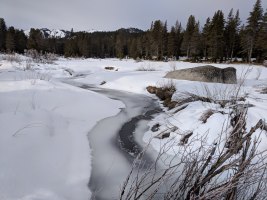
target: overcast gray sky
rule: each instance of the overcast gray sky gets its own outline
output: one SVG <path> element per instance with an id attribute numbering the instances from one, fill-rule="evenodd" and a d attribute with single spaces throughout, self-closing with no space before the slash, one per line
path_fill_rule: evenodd
<path id="1" fill-rule="evenodd" d="M 158 19 L 168 22 L 168 27 L 174 24 L 178 19 L 184 27 L 190 14 L 194 14 L 203 26 L 207 17 L 212 17 L 215 11 L 222 9 L 226 17 L 231 8 L 239 9 L 243 24 L 254 6 L 256 0 L 73 0 L 0 0 L 0 17 L 5 19 L 7 26 L 13 26 L 22 29 L 37 28 L 64 29 L 69 30 L 74 27 L 74 31 L 94 29 L 101 30 L 115 30 L 122 27 L 126 28 L 130 27 L 134 27 L 146 30 L 150 27 L 151 22 Z M 267 0 L 262 0 L 262 5 L 265 11 L 267 7 Z"/>

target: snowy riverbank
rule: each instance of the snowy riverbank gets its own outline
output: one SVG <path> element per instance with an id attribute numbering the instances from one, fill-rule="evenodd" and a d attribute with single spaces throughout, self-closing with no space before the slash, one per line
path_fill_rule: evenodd
<path id="1" fill-rule="evenodd" d="M 11 200 L 20 199 L 24 200 L 33 199 L 87 199 L 90 195 L 88 184 L 90 178 L 91 164 L 90 146 L 87 137 L 88 132 L 102 119 L 118 114 L 125 105 L 120 101 L 111 99 L 100 94 L 75 87 L 60 82 L 61 79 L 72 78 L 82 84 L 91 84 L 100 87 L 147 95 L 155 99 L 154 95 L 147 94 L 146 88 L 149 84 L 159 86 L 165 84 L 169 81 L 161 77 L 174 68 L 179 69 L 200 66 L 204 64 L 180 62 L 168 62 L 170 63 L 144 61 L 138 63 L 132 60 L 104 59 L 69 59 L 61 58 L 53 64 L 38 64 L 34 63 L 30 70 L 25 70 L 27 64 L 25 57 L 21 57 L 21 62 L 10 62 L 6 60 L 0 60 L 0 125 L 1 129 L 0 142 L 0 198 Z M 192 102 L 183 110 L 177 113 L 172 110 L 159 115 L 150 123 L 150 127 L 158 122 L 161 126 L 158 132 L 147 131 L 142 139 L 146 142 L 150 141 L 157 151 L 168 139 L 159 139 L 155 138 L 160 132 L 172 125 L 179 127 L 179 132 L 170 132 L 170 138 L 179 142 L 182 134 L 188 131 L 193 131 L 200 136 L 208 133 L 208 143 L 212 143 L 222 129 L 223 123 L 227 119 L 227 114 L 216 113 L 210 117 L 206 123 L 202 123 L 199 119 L 203 113 L 208 109 L 227 112 L 229 110 L 219 108 L 214 104 L 210 103 Z M 239 80 L 245 79 L 240 92 L 247 95 L 245 103 L 253 104 L 253 107 L 248 108 L 247 129 L 251 127 L 260 119 L 267 120 L 267 95 L 261 93 L 261 89 L 267 86 L 267 69 L 261 66 L 214 64 L 218 67 L 227 67 L 232 66 L 237 69 L 237 75 Z M 173 80 L 177 90 L 173 98 L 183 92 L 189 92 L 206 95 L 205 87 L 210 87 L 211 91 L 224 93 L 225 89 L 231 90 L 231 85 L 208 83 L 180 80 Z M 266 134 L 262 134 L 262 141 L 267 141 Z M 266 145 L 261 142 L 260 149 L 265 149 Z M 114 67 L 114 70 L 106 70 L 105 67 Z M 248 72 L 245 77 L 244 72 Z"/>
<path id="2" fill-rule="evenodd" d="M 115 115 L 125 106 L 121 102 L 111 99 L 99 94 L 74 87 L 54 81 L 50 81 L 27 79 L 14 79 L 14 76 L 18 76 L 17 72 L 12 69 L 12 71 L 7 71 L 1 70 L 0 78 L 1 82 L 0 87 L 0 125 L 1 129 L 0 140 L 0 180 L 1 184 L 0 189 L 0 198 L 9 200 L 18 199 L 26 200 L 31 199 L 49 199 L 53 200 L 70 199 L 88 199 L 90 192 L 88 188 L 88 183 L 90 178 L 91 164 L 91 152 L 87 136 L 88 133 L 100 119 Z M 20 76 L 24 76 L 19 71 Z"/>

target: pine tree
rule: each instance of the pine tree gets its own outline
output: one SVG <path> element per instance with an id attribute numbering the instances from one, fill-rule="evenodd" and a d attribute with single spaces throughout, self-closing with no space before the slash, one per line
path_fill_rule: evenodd
<path id="1" fill-rule="evenodd" d="M 175 40 L 176 36 L 175 27 L 171 27 L 171 30 L 168 36 L 168 43 L 167 47 L 168 57 L 172 57 L 175 56 Z"/>
<path id="2" fill-rule="evenodd" d="M 176 20 L 175 27 L 175 42 L 174 55 L 176 58 L 180 58 L 179 57 L 181 54 L 181 45 L 183 40 L 183 36 L 181 23 L 180 23 L 177 21 Z"/>
<path id="3" fill-rule="evenodd" d="M 239 15 L 239 11 L 238 9 L 234 17 L 233 10 L 232 8 L 228 16 L 228 18 L 226 24 L 225 31 L 225 35 L 226 53 L 227 59 L 229 59 L 230 57 L 231 62 L 234 54 L 234 50 L 236 49 L 237 36 L 239 31 L 239 27 L 241 22 L 240 21 Z"/>
<path id="4" fill-rule="evenodd" d="M 217 62 L 217 58 L 218 59 L 222 60 L 224 55 L 224 15 L 222 11 L 220 10 L 216 12 L 215 13 L 211 22 L 210 28 L 210 32 L 209 45 L 209 54 L 213 59 L 214 62 Z"/>
<path id="5" fill-rule="evenodd" d="M 66 44 L 65 42 L 64 52 L 64 56 L 69 57 L 74 57 L 78 55 L 78 51 L 77 42 L 76 43 L 75 39 L 71 38 L 73 39 L 67 39 Z"/>
<path id="6" fill-rule="evenodd" d="M 5 22 L 3 18 L 0 18 L 0 51 L 3 51 L 5 48 L 6 34 L 7 28 Z"/>
<path id="7" fill-rule="evenodd" d="M 192 43 L 192 39 L 195 29 L 196 25 L 196 21 L 194 16 L 192 14 L 188 19 L 188 20 L 185 32 L 184 33 L 184 37 L 183 41 L 182 46 L 183 51 L 185 52 L 187 57 L 189 58 L 191 57 Z"/>
<path id="8" fill-rule="evenodd" d="M 256 40 L 257 40 L 261 22 L 263 18 L 263 10 L 261 4 L 261 0 L 257 0 L 249 17 L 247 20 L 246 33 L 247 44 L 244 44 L 243 46 L 246 50 L 247 48 L 248 56 L 248 62 L 251 62 L 251 58 L 254 50 Z"/>
<path id="9" fill-rule="evenodd" d="M 203 52 L 203 55 L 206 60 L 208 59 L 208 55 L 209 43 L 211 32 L 211 22 L 209 17 L 208 17 L 205 24 L 203 28 L 201 40 Z"/>
<path id="10" fill-rule="evenodd" d="M 162 43 L 163 47 L 162 48 L 162 52 L 161 57 L 166 57 L 168 53 L 168 32 L 167 25 L 167 21 L 165 21 L 164 26 L 162 32 Z"/>
<path id="11" fill-rule="evenodd" d="M 143 54 L 145 59 L 150 59 L 152 57 L 152 53 L 151 48 L 152 40 L 151 31 L 147 31 L 145 35 L 142 38 L 142 43 L 144 44 L 143 47 Z"/>
<path id="12" fill-rule="evenodd" d="M 15 40 L 16 48 L 16 52 L 21 53 L 23 53 L 26 48 L 27 40 L 27 39 L 26 35 L 25 35 L 23 30 L 15 30 Z"/>
<path id="13" fill-rule="evenodd" d="M 199 56 L 200 56 L 201 48 L 201 36 L 199 27 L 199 23 L 198 21 L 195 25 L 191 40 L 191 55 L 194 59 L 194 61 L 197 61 Z"/>
<path id="14" fill-rule="evenodd" d="M 27 43 L 27 48 L 30 49 L 34 49 L 38 51 L 44 50 L 44 38 L 42 32 L 38 29 L 33 29 L 33 27 L 30 31 L 29 37 Z"/>
<path id="15" fill-rule="evenodd" d="M 124 40 L 123 33 L 118 33 L 116 37 L 115 48 L 116 53 L 116 57 L 121 58 L 125 57 L 124 56 L 123 49 L 124 51 Z"/>
<path id="16" fill-rule="evenodd" d="M 167 28 L 166 26 L 165 29 L 163 24 L 160 20 L 156 20 L 152 25 L 152 30 L 151 28 L 149 36 L 151 45 L 150 49 L 151 51 L 151 55 L 158 59 L 160 59 L 163 57 L 164 49 L 164 36 L 163 38 L 164 33 Z M 167 26 L 167 24 L 164 25 Z"/>
<path id="17" fill-rule="evenodd" d="M 263 17 L 263 19 L 260 25 L 260 28 L 257 39 L 255 43 L 255 49 L 257 49 L 258 55 L 258 61 L 260 62 L 265 58 L 263 57 L 267 57 L 267 9 Z"/>
<path id="18" fill-rule="evenodd" d="M 139 36 L 136 40 L 136 45 L 137 57 L 142 58 L 144 55 L 144 48 L 145 50 L 144 46 L 143 41 L 142 43 L 143 37 L 144 36 Z"/>
<path id="19" fill-rule="evenodd" d="M 134 38 L 130 41 L 129 48 L 129 56 L 132 58 L 136 59 L 138 56 L 137 44 L 137 40 L 138 39 Z"/>
<path id="20" fill-rule="evenodd" d="M 13 52 L 15 49 L 16 48 L 15 43 L 15 31 L 14 27 L 11 26 L 8 30 L 6 34 L 6 43 L 5 41 L 6 46 L 6 50 L 9 52 Z"/>
<path id="21" fill-rule="evenodd" d="M 77 43 L 78 53 L 77 51 L 78 56 L 82 56 L 88 58 L 90 53 L 90 38 L 88 34 L 83 32 L 81 32 L 76 35 L 75 41 L 77 41 Z M 100 47 L 97 48 L 100 49 Z"/>

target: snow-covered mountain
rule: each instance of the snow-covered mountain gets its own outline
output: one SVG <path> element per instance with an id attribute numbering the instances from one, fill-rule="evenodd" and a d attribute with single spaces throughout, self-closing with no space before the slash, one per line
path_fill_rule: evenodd
<path id="1" fill-rule="evenodd" d="M 42 33 L 45 38 L 63 38 L 70 34 L 70 31 L 68 31 L 60 29 L 51 29 L 51 30 L 47 28 L 43 28 L 39 29 Z M 91 33 L 98 32 L 102 32 L 101 30 L 91 29 L 89 30 L 84 31 L 84 32 Z M 25 30 L 24 32 L 27 37 L 29 37 L 30 33 L 30 28 L 29 30 Z"/>
<path id="2" fill-rule="evenodd" d="M 101 30 L 91 29 L 84 32 L 90 33 L 99 32 L 104 32 Z"/>
<path id="3" fill-rule="evenodd" d="M 69 32 L 70 34 L 70 31 L 68 31 L 57 29 L 53 29 L 51 30 L 46 28 L 43 28 L 39 29 L 42 33 L 45 38 L 62 38 L 66 37 Z M 24 31 L 25 35 L 29 37 L 30 31 L 31 30 L 26 30 Z"/>
<path id="4" fill-rule="evenodd" d="M 63 38 L 67 37 L 70 33 L 70 31 L 68 31 L 60 29 L 51 29 L 51 30 L 47 28 L 42 28 L 40 29 L 39 29 L 42 33 L 45 38 Z M 139 29 L 135 28 L 130 28 L 124 29 L 126 28 L 122 28 L 117 30 L 118 32 L 135 33 L 142 33 L 143 31 Z M 90 29 L 82 32 L 88 33 L 103 32 L 102 30 Z M 30 29 L 28 30 L 24 30 L 25 35 L 28 37 L 29 37 L 30 33 Z"/>

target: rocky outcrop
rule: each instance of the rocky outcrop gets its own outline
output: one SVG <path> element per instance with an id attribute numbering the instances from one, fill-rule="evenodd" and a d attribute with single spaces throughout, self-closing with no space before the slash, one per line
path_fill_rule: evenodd
<path id="1" fill-rule="evenodd" d="M 228 67 L 223 69 L 222 68 L 218 68 L 210 65 L 206 65 L 206 66 L 197 67 L 193 68 L 178 70 L 172 71 L 166 74 L 165 77 L 166 78 L 178 79 L 195 81 L 208 82 L 224 83 L 231 84 L 235 84 L 237 80 L 236 75 L 236 69 L 232 67 Z"/>

